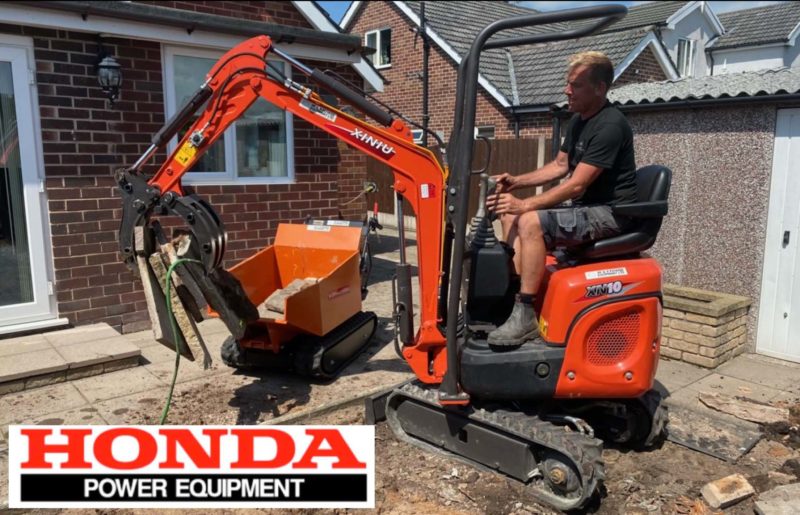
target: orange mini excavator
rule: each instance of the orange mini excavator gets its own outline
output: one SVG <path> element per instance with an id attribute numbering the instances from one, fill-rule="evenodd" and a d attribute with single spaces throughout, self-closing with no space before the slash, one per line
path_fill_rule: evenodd
<path id="1" fill-rule="evenodd" d="M 518 284 L 511 272 L 511 250 L 497 239 L 483 209 L 468 224 L 468 213 L 479 60 L 482 50 L 577 38 L 597 31 L 626 15 L 625 7 L 606 5 L 499 20 L 483 29 L 459 65 L 453 130 L 446 153 L 453 166 L 441 165 L 429 150 L 414 144 L 408 126 L 329 75 L 307 67 L 274 47 L 268 36 L 252 37 L 222 56 L 189 102 L 154 136 L 151 147 L 134 165 L 119 172 L 117 177 L 124 205 L 120 237 L 122 257 L 134 270 L 152 274 L 145 259 L 157 244 L 166 244 L 153 213 L 179 215 L 192 231 L 174 250 L 178 258 L 192 259 L 175 274 L 184 287 L 179 300 L 188 305 L 207 302 L 233 334 L 222 351 L 227 362 L 240 367 L 272 357 L 296 368 L 331 377 L 361 349 L 374 329 L 374 316 L 360 312 L 357 264 L 362 227 L 340 227 L 335 221 L 280 227 L 274 245 L 227 271 L 221 265 L 227 237 L 221 221 L 208 204 L 181 186 L 181 177 L 249 106 L 261 97 L 391 167 L 398 201 L 407 200 L 417 216 L 419 327 L 414 329 L 412 274 L 405 257 L 404 231 L 400 225 L 401 262 L 397 265 L 395 304 L 399 351 L 418 379 L 367 403 L 368 421 L 387 420 L 399 438 L 499 471 L 528 485 L 542 501 L 564 511 L 584 506 L 604 479 L 601 439 L 638 446 L 650 446 L 663 431 L 667 416 L 653 385 L 659 355 L 662 309 L 661 268 L 655 260 L 641 253 L 654 243 L 667 209 L 671 172 L 662 166 L 648 166 L 638 171 L 638 202 L 613 208 L 636 222 L 628 233 L 550 256 L 538 303 L 540 337 L 513 349 L 491 347 L 486 337 L 510 312 Z M 266 61 L 272 53 L 312 80 L 370 116 L 377 124 L 368 123 L 324 102 L 313 90 L 286 77 Z M 141 175 L 140 167 L 199 111 L 199 116 L 153 178 Z M 282 315 L 268 317 L 255 307 L 269 295 L 313 275 L 312 285 L 285 296 Z M 162 326 L 163 339 L 183 351 L 186 342 L 172 340 L 164 295 L 155 288 L 148 296 L 156 323 Z M 517 30 L 512 38 L 491 37 L 501 31 L 578 20 L 538 30 Z M 482 205 L 488 188 L 485 178 L 481 186 Z M 329 310 L 333 301 L 343 309 Z"/>

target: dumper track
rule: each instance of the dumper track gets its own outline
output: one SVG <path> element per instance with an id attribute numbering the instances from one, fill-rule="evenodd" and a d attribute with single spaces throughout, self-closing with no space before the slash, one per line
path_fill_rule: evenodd
<path id="1" fill-rule="evenodd" d="M 303 376 L 324 380 L 333 379 L 368 346 L 377 327 L 377 316 L 372 312 L 359 312 L 324 336 L 302 335 L 283 345 L 278 354 L 260 349 L 244 348 L 231 336 L 226 339 L 221 348 L 221 359 L 228 366 L 241 369 L 262 368 L 291 372 Z"/>
<path id="2" fill-rule="evenodd" d="M 601 458 L 603 445 L 599 439 L 541 419 L 537 416 L 504 409 L 485 409 L 473 407 L 446 408 L 439 405 L 437 390 L 410 383 L 397 389 L 390 394 L 386 406 L 386 417 L 395 434 L 401 439 L 425 449 L 446 454 L 480 467 L 508 473 L 502 453 L 492 454 L 489 460 L 474 459 L 454 452 L 447 447 L 463 447 L 469 438 L 459 434 L 472 428 L 484 434 L 487 430 L 498 436 L 500 442 L 513 440 L 517 448 L 526 447 L 533 458 L 528 474 L 508 474 L 530 486 L 535 497 L 544 503 L 561 510 L 579 509 L 587 504 L 605 476 L 603 463 Z M 458 431 L 437 430 L 434 418 L 447 417 L 447 427 L 462 429 Z M 477 447 L 487 445 L 486 438 L 475 438 L 475 454 L 486 453 Z M 400 412 L 405 402 L 419 405 L 411 411 L 406 410 L 406 420 Z M 564 476 L 565 470 L 567 478 L 566 484 L 558 485 L 552 481 Z M 408 421 L 407 414 L 414 413 L 427 413 Z M 508 459 L 513 461 L 519 458 L 512 453 Z M 430 433 L 427 438 L 423 434 L 427 429 Z M 561 469 L 554 474 L 553 469 Z"/>

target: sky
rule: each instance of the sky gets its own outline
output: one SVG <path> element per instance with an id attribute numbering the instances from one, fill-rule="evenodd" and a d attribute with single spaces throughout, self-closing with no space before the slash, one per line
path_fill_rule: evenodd
<path id="1" fill-rule="evenodd" d="M 613 3 L 628 6 L 638 5 L 646 2 L 640 1 L 527 1 L 517 2 L 526 7 L 532 8 L 541 11 L 551 11 L 555 10 L 589 6 L 589 5 Z M 779 1 L 710 1 L 709 3 L 716 14 L 732 11 L 762 6 L 771 4 L 780 3 Z M 349 1 L 319 1 L 318 4 L 324 8 L 331 16 L 333 20 L 339 22 L 343 16 L 351 2 Z"/>

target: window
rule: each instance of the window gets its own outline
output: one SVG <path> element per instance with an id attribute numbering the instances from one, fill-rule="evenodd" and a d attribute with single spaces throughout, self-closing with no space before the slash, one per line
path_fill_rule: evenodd
<path id="1" fill-rule="evenodd" d="M 482 138 L 495 139 L 495 126 L 481 126 L 475 128 L 475 138 Z"/>
<path id="2" fill-rule="evenodd" d="M 370 31 L 365 34 L 365 45 L 370 48 L 376 49 L 375 53 L 371 55 L 372 62 L 376 68 L 383 68 L 391 66 L 391 28 Z"/>
<path id="3" fill-rule="evenodd" d="M 188 184 L 260 183 L 291 182 L 294 176 L 292 118 L 290 114 L 264 100 L 259 98 L 212 146 L 184 177 Z M 165 105 L 167 118 L 173 115 L 205 80 L 205 76 L 223 53 L 219 52 L 187 48 L 165 47 Z M 168 150 L 173 151 L 179 138 L 183 137 L 187 126 L 170 143 Z M 281 60 L 271 61 L 288 75 L 288 68 Z"/>
<path id="4" fill-rule="evenodd" d="M 678 44 L 678 52 L 677 63 L 678 71 L 681 77 L 688 77 L 692 76 L 694 65 L 695 41 L 690 39 L 679 39 Z"/>

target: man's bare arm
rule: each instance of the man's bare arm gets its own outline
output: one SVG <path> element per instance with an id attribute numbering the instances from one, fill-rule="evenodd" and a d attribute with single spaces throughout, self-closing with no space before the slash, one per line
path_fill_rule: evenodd
<path id="1" fill-rule="evenodd" d="M 578 165 L 570 178 L 562 183 L 539 195 L 527 199 L 526 211 L 544 209 L 550 208 L 568 200 L 576 198 L 583 194 L 586 189 L 599 175 L 603 170 L 602 168 L 581 162 Z"/>
<path id="2" fill-rule="evenodd" d="M 568 161 L 568 155 L 564 152 L 560 152 L 555 159 L 537 170 L 516 176 L 511 176 L 507 174 L 502 174 L 494 177 L 505 186 L 504 191 L 509 191 L 522 188 L 540 186 L 563 177 L 569 172 Z"/>
<path id="3" fill-rule="evenodd" d="M 487 199 L 487 205 L 490 210 L 498 214 L 504 214 L 519 215 L 526 212 L 550 208 L 567 200 L 580 196 L 604 169 L 581 162 L 576 169 L 568 180 L 541 194 L 527 199 L 519 199 L 512 194 L 506 192 L 489 195 Z"/>

